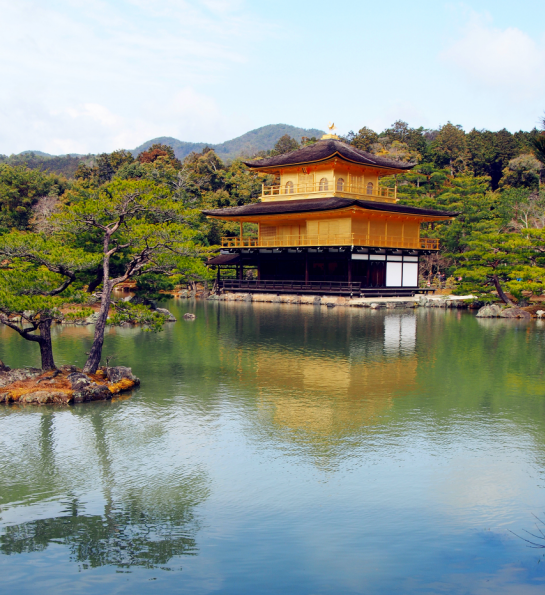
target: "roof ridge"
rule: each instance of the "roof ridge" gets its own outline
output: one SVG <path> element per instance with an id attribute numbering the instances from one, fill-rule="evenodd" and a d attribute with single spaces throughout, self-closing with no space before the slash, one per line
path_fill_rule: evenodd
<path id="1" fill-rule="evenodd" d="M 413 168 L 416 164 L 392 160 L 372 154 L 339 140 L 333 139 L 321 139 L 311 145 L 307 145 L 291 152 L 263 159 L 244 161 L 247 166 L 259 169 L 273 167 L 302 165 L 306 163 L 313 163 L 327 160 L 337 155 L 342 159 L 353 162 L 382 168 L 408 170 Z"/>

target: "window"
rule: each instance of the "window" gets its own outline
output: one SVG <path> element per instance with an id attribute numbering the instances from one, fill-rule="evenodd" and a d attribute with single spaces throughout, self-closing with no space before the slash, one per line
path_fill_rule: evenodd
<path id="1" fill-rule="evenodd" d="M 328 182 L 327 178 L 322 178 L 319 183 L 319 191 L 327 191 L 328 189 Z"/>
<path id="2" fill-rule="evenodd" d="M 337 191 L 342 192 L 344 189 L 345 182 L 343 178 L 339 178 L 337 181 Z"/>
<path id="3" fill-rule="evenodd" d="M 293 182 L 289 181 L 288 181 L 285 186 L 285 192 L 286 194 L 290 194 L 294 193 L 294 187 Z"/>
<path id="4" fill-rule="evenodd" d="M 373 193 L 373 183 L 371 182 L 370 181 L 367 185 L 367 195 L 372 195 Z"/>

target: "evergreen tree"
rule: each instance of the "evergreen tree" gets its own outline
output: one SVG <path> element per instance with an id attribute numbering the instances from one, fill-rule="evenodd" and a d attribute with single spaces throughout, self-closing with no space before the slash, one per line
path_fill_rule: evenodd
<path id="1" fill-rule="evenodd" d="M 22 338 L 39 344 L 43 370 L 55 369 L 51 338 L 51 324 L 62 320 L 67 317 L 76 318 L 88 316 L 91 312 L 81 307 L 84 302 L 84 295 L 73 288 L 78 273 L 97 264 L 96 256 L 67 246 L 60 242 L 35 234 L 14 231 L 0 237 L 0 322 L 16 331 Z M 62 308 L 72 308 L 68 313 L 62 313 Z"/>
<path id="2" fill-rule="evenodd" d="M 105 328 L 115 286 L 144 273 L 156 273 L 169 275 L 189 270 L 200 270 L 206 276 L 202 260 L 207 253 L 193 242 L 196 234 L 186 223 L 187 212 L 179 201 L 173 200 L 171 192 L 166 187 L 145 180 L 135 181 L 114 180 L 90 197 L 86 192 L 59 216 L 59 223 L 68 242 L 76 242 L 79 234 L 91 234 L 101 247 L 102 279 L 101 303 L 95 328 L 94 339 L 84 371 L 88 373 L 96 373 L 101 359 Z M 111 263 L 116 255 L 123 255 L 120 272 L 112 275 Z"/>

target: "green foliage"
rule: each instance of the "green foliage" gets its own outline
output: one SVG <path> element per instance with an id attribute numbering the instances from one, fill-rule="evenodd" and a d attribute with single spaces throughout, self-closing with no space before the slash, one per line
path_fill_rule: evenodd
<path id="1" fill-rule="evenodd" d="M 0 233 L 12 228 L 21 229 L 29 228 L 33 208 L 38 202 L 40 198 L 48 196 L 60 196 L 68 187 L 68 180 L 55 174 L 48 174 L 38 170 L 32 170 L 22 166 L 13 166 L 0 164 Z"/>
<path id="2" fill-rule="evenodd" d="M 537 159 L 545 166 L 545 132 L 543 132 L 538 136 L 534 136 L 536 137 L 531 138 L 529 143 L 534 152 Z"/>
<path id="3" fill-rule="evenodd" d="M 137 160 L 142 164 L 154 164 L 157 162 L 163 166 L 171 167 L 175 169 L 181 169 L 182 165 L 180 160 L 176 158 L 174 151 L 169 145 L 157 143 L 152 145 L 149 149 L 140 153 L 137 157 Z"/>
<path id="4" fill-rule="evenodd" d="M 76 280 L 76 275 L 99 265 L 101 261 L 100 256 L 83 250 L 52 237 L 48 237 L 41 234 L 16 231 L 0 236 L 0 258 L 11 260 L 16 259 L 26 262 L 63 276 L 72 282 Z"/>
<path id="5" fill-rule="evenodd" d="M 78 308 L 70 310 L 70 316 L 72 320 L 84 318 L 90 314 L 88 310 L 80 307 L 85 305 L 85 295 L 69 286 L 61 292 L 56 293 L 57 289 L 63 286 L 65 280 L 64 276 L 49 271 L 43 267 L 37 267 L 20 259 L 15 259 L 7 266 L 0 270 L 0 313 L 6 317 L 3 321 L 19 318 L 23 324 L 31 325 L 30 330 L 36 330 L 40 322 L 47 320 L 54 321 L 60 321 L 65 317 L 60 310 L 64 307 L 71 306 Z"/>
<path id="6" fill-rule="evenodd" d="M 533 190 L 539 190 L 540 172 L 543 166 L 532 154 L 524 154 L 510 160 L 503 171 L 503 176 L 500 181 L 500 188 L 512 187 L 517 188 L 527 188 Z"/>
<path id="7" fill-rule="evenodd" d="M 80 163 L 92 163 L 95 157 L 91 155 L 81 156 L 73 156 L 69 155 L 57 156 L 42 154 L 39 152 L 28 151 L 17 155 L 8 156 L 0 155 L 0 164 L 12 166 L 21 166 L 29 169 L 43 171 L 41 172 L 56 174 L 69 179 L 73 179 Z"/>
<path id="8" fill-rule="evenodd" d="M 135 293 L 137 297 L 157 301 L 163 301 L 172 297 L 173 296 L 167 292 L 174 290 L 176 285 L 173 279 L 157 274 L 148 273 L 140 275 L 136 279 L 136 288 Z"/>
<path id="9" fill-rule="evenodd" d="M 151 309 L 147 306 L 142 304 L 133 304 L 129 302 L 118 301 L 112 302 L 111 306 L 113 311 L 108 319 L 108 324 L 120 326 L 127 324 L 132 324 L 141 326 L 144 331 L 158 332 L 163 330 L 164 324 L 168 317 L 167 315 L 158 312 Z"/>
<path id="10" fill-rule="evenodd" d="M 293 138 L 287 134 L 284 135 L 278 140 L 270 154 L 271 156 L 280 155 L 295 151 L 300 148 L 299 143 Z"/>
<path id="11" fill-rule="evenodd" d="M 458 291 L 463 293 L 467 291 L 485 294 L 497 293 L 503 301 L 509 301 L 503 294 L 503 288 L 507 289 L 511 294 L 520 299 L 523 291 L 539 294 L 543 292 L 545 280 L 545 260 L 541 247 L 545 233 L 541 230 L 533 230 L 525 235 L 518 233 L 502 233 L 498 231 L 482 232 L 474 231 L 467 243 L 468 249 L 459 257 L 460 265 L 454 274 L 462 277 L 463 281 Z"/>
<path id="12" fill-rule="evenodd" d="M 479 130 L 473 129 L 466 136 L 466 149 L 467 147 L 466 159 L 467 167 L 477 176 L 489 176 L 491 180 L 492 189 L 497 189 L 501 178 L 508 163 L 520 153 L 520 145 L 514 135 L 504 129 L 497 132 L 492 132 L 485 130 Z"/>
<path id="13" fill-rule="evenodd" d="M 112 179 L 116 172 L 125 166 L 132 164 L 135 161 L 130 151 L 120 150 L 108 154 L 104 153 L 97 156 L 91 166 L 85 162 L 80 163 L 75 173 L 74 177 L 79 180 L 95 187 L 108 182 Z"/>
<path id="14" fill-rule="evenodd" d="M 466 148 L 465 133 L 460 125 L 454 125 L 449 122 L 440 128 L 432 144 L 432 150 L 435 162 L 438 167 L 448 167 L 452 175 L 465 169 L 465 152 Z"/>
<path id="15" fill-rule="evenodd" d="M 64 319 L 74 322 L 90 315 L 91 311 L 85 307 L 86 295 L 76 289 L 77 274 L 89 267 L 96 266 L 97 260 L 94 255 L 87 255 L 82 251 L 38 234 L 13 231 L 0 237 L 0 261 L 2 265 L 0 272 L 0 321 L 20 334 L 24 339 L 39 343 L 44 371 L 55 367 L 52 348 L 50 328 L 52 322 L 59 322 Z"/>

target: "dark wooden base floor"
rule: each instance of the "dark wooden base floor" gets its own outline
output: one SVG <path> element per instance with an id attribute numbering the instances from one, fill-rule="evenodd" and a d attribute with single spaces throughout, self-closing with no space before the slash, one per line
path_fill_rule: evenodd
<path id="1" fill-rule="evenodd" d="M 418 293 L 426 293 L 431 290 L 418 288 L 402 287 L 380 287 L 376 288 L 362 287 L 361 283 L 336 282 L 324 281 L 316 282 L 265 280 L 255 281 L 227 279 L 218 281 L 218 288 L 222 291 L 238 291 L 250 293 L 254 292 L 271 293 L 313 294 L 322 295 L 339 295 L 357 297 L 403 297 L 412 296 Z"/>

